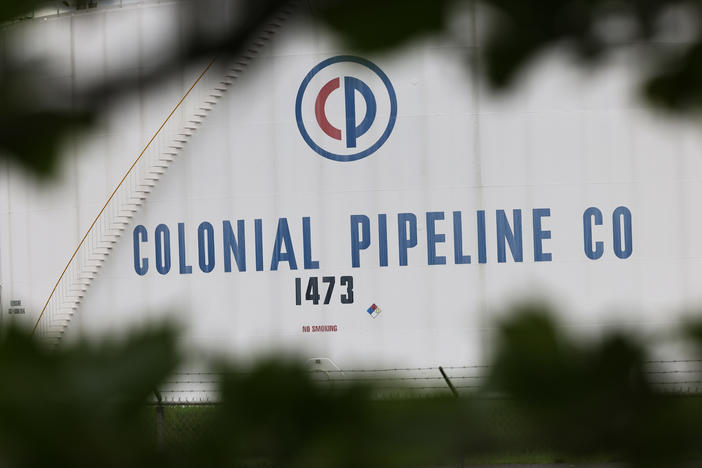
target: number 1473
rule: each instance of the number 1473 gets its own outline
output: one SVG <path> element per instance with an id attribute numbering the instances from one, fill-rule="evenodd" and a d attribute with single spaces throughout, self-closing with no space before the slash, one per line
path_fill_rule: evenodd
<path id="1" fill-rule="evenodd" d="M 323 298 L 322 303 L 326 305 L 331 303 L 332 299 L 338 297 L 342 304 L 352 304 L 354 301 L 353 280 L 353 276 L 343 276 L 339 277 L 339 288 L 336 295 L 334 294 L 337 278 L 333 276 L 326 276 L 322 277 L 312 277 L 308 278 L 305 290 L 304 299 L 317 306 Z M 302 305 L 302 295 L 303 289 L 302 278 L 295 278 L 295 289 L 296 305 Z"/>

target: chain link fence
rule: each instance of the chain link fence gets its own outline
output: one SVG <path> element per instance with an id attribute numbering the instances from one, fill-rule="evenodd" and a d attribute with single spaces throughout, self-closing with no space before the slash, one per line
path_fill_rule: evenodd
<path id="1" fill-rule="evenodd" d="M 216 403 L 207 403 L 185 402 L 181 403 L 163 402 L 157 402 L 148 406 L 149 417 L 154 423 L 150 425 L 153 429 L 155 439 L 160 447 L 170 450 L 180 447 L 186 447 L 199 436 L 208 419 L 216 409 Z"/>
<path id="2" fill-rule="evenodd" d="M 369 384 L 379 399 L 416 397 L 441 395 L 448 396 L 452 395 L 451 385 L 455 388 L 457 396 L 469 395 L 484 386 L 489 370 L 489 366 L 474 365 L 470 366 L 451 366 L 443 367 L 445 378 L 439 367 L 421 367 L 374 369 L 343 369 L 312 372 L 313 379 L 332 388 L 342 388 L 351 384 Z M 155 400 L 148 408 L 155 437 L 162 446 L 169 447 L 181 446 L 195 439 L 217 407 L 219 400 L 218 387 L 223 375 L 210 372 L 190 372 L 175 374 L 157 391 Z M 648 362 L 647 372 L 650 383 L 660 390 L 674 394 L 686 395 L 693 398 L 702 398 L 702 360 L 661 360 Z M 518 416 L 510 406 L 509 399 L 495 395 L 484 398 L 484 408 L 494 429 L 508 439 L 520 437 L 521 424 Z"/>

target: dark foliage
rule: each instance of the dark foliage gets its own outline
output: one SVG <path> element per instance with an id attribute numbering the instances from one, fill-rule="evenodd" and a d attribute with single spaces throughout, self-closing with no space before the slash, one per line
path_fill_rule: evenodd
<path id="1" fill-rule="evenodd" d="M 197 430 L 182 435 L 165 447 L 158 444 L 153 419 L 145 416 L 154 391 L 180 364 L 175 333 L 168 326 L 134 333 L 125 341 L 94 345 L 78 342 L 49 351 L 21 330 L 9 329 L 0 344 L 0 464 L 10 467 L 57 466 L 184 466 L 367 467 L 452 465 L 458 460 L 498 460 L 508 454 L 514 460 L 535 450 L 565 459 L 618 460 L 635 467 L 678 466 L 701 456 L 699 442 L 702 435 L 702 396 L 662 393 L 652 385 L 646 372 L 647 347 L 627 335 L 612 333 L 595 342 L 574 341 L 554 324 L 546 307 L 525 305 L 500 327 L 498 344 L 485 386 L 479 391 L 458 397 L 378 398 L 376 388 L 364 382 L 339 386 L 322 385 L 294 361 L 266 361 L 248 369 L 222 362 L 214 365 L 222 377 L 220 388 L 221 401 L 197 414 Z M 686 328 L 683 334 L 702 349 L 698 324 Z"/>
<path id="2" fill-rule="evenodd" d="M 564 48 L 590 66 L 612 52 L 636 44 L 646 59 L 648 74 L 641 79 L 643 93 L 652 103 L 675 112 L 698 112 L 702 107 L 702 92 L 699 83 L 702 76 L 702 3 L 691 0 L 547 0 L 536 2 L 513 0 L 485 0 L 478 2 L 467 0 L 315 0 L 304 4 L 304 8 L 311 8 L 314 18 L 327 24 L 347 42 L 350 48 L 366 52 L 390 50 L 424 35 L 441 34 L 450 38 L 449 24 L 458 8 L 468 6 L 474 10 L 487 11 L 479 25 L 482 42 L 480 53 L 487 82 L 497 89 L 508 88 L 534 58 L 556 46 Z M 191 21 L 184 25 L 183 45 L 168 61 L 140 76 L 118 74 L 91 88 L 43 93 L 31 81 L 32 70 L 23 63 L 5 62 L 0 69 L 0 104 L 2 130 L 0 134 L 0 157 L 9 157 L 37 176 L 51 174 L 61 153 L 61 140 L 74 129 L 82 128 L 114 98 L 137 87 L 157 83 L 184 62 L 241 53 L 263 27 L 287 10 L 303 7 L 301 1 L 263 0 L 244 2 L 231 22 L 232 28 L 216 36 L 209 30 L 210 0 L 184 3 Z M 44 1 L 20 1 L 4 1 L 0 6 L 0 22 L 6 23 L 21 19 Z M 660 38 L 687 28 L 686 40 L 660 42 Z M 88 8 L 96 2 L 66 2 L 79 8 Z M 475 30 L 475 24 L 458 24 L 460 28 Z M 684 19 L 684 27 L 680 27 L 680 18 Z M 41 98 L 51 94 L 52 99 Z"/>
<path id="3" fill-rule="evenodd" d="M 334 390 L 315 385 L 306 372 L 296 365 L 278 362 L 262 363 L 243 376 L 229 365 L 223 366 L 222 403 L 214 408 L 190 442 L 174 452 L 160 450 L 143 410 L 153 391 L 179 364 L 174 331 L 166 327 L 133 334 L 127 341 L 96 346 L 78 342 L 49 352 L 20 330 L 6 330 L 0 346 L 0 466 L 18 466 L 394 466 L 447 464 L 466 456 L 511 452 L 539 445 L 570 456 L 606 455 L 639 466 L 674 466 L 698 455 L 702 428 L 702 399 L 659 393 L 646 378 L 646 347 L 626 334 L 611 333 L 598 342 L 583 344 L 569 338 L 555 325 L 543 307 L 531 306 L 499 328 L 500 340 L 488 384 L 482 393 L 457 399 L 376 400 L 371 387 L 356 385 Z M 11 158 L 36 175 L 49 175 L 56 166 L 61 140 L 70 132 L 85 126 L 115 97 L 139 84 L 155 82 L 184 61 L 240 52 L 262 26 L 290 4 L 280 0 L 252 0 L 231 31 L 214 38 L 200 30 L 198 15 L 207 15 L 206 1 L 193 9 L 193 26 L 186 45 L 172 60 L 145 77 L 116 76 L 94 88 L 46 93 L 30 80 L 33 64 L 5 62 L 0 69 L 0 157 Z M 652 41 L 665 31 L 664 16 L 674 7 L 682 10 L 698 29 L 702 23 L 702 4 L 693 1 L 651 0 L 548 0 L 540 2 L 485 0 L 490 12 L 483 52 L 487 78 L 497 89 L 510 85 L 533 58 L 558 44 L 590 64 L 635 41 Z M 447 20 L 459 0 L 330 1 L 313 3 L 315 17 L 329 25 L 354 48 L 367 51 L 391 49 L 424 34 L 446 34 Z M 702 46 L 700 31 L 692 31 L 690 40 L 663 47 L 650 46 L 651 76 L 642 80 L 646 95 L 655 103 L 676 111 L 698 111 L 702 106 Z M 493 395 L 508 399 L 518 436 L 507 436 L 494 422 Z M 13 0 L 0 3 L 0 22 L 12 22 L 43 2 Z M 613 17 L 632 25 L 627 35 L 614 41 L 601 26 Z M 690 325 L 685 335 L 702 349 L 702 326 Z"/>

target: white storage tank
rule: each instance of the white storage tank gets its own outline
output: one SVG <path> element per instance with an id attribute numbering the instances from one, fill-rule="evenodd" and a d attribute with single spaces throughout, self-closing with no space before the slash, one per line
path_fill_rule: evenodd
<path id="1" fill-rule="evenodd" d="M 638 69 L 625 59 L 612 59 L 601 71 L 586 75 L 556 54 L 539 61 L 514 93 L 495 97 L 466 65 L 465 57 L 478 51 L 470 38 L 463 45 L 437 38 L 418 40 L 389 54 L 361 55 L 345 47 L 302 6 L 239 61 L 184 67 L 161 84 L 128 95 L 109 110 L 94 131 L 69 142 L 60 175 L 50 184 L 39 184 L 5 162 L 0 168 L 0 274 L 3 321 L 20 319 L 52 339 L 111 333 L 168 316 L 182 323 L 188 347 L 245 357 L 280 351 L 330 359 L 339 366 L 450 366 L 485 362 L 495 322 L 510 303 L 527 298 L 544 298 L 558 306 L 564 324 L 588 334 L 613 325 L 650 329 L 677 325 L 686 312 L 702 303 L 702 222 L 697 209 L 702 196 L 702 138 L 695 122 L 673 122 L 644 107 L 634 93 Z M 55 63 L 45 78 L 76 86 L 129 69 L 145 72 L 153 65 L 151 51 L 177 40 L 182 19 L 177 1 L 126 4 L 51 15 L 15 24 L 17 46 L 26 54 L 47 54 Z M 89 232 L 56 289 L 52 291 L 77 246 Z M 128 174 L 129 168 L 146 147 L 144 155 Z"/>

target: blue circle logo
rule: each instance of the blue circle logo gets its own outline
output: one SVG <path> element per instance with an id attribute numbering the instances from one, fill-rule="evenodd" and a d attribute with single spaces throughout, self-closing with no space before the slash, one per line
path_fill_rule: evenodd
<path id="1" fill-rule="evenodd" d="M 375 64 L 365 59 L 353 56 L 337 56 L 322 61 L 309 72 L 300 85 L 296 101 L 296 119 L 299 130 L 304 140 L 315 152 L 330 160 L 344 162 L 354 161 L 367 157 L 376 151 L 387 141 L 393 130 L 397 115 L 397 99 L 393 86 L 386 74 Z"/>

